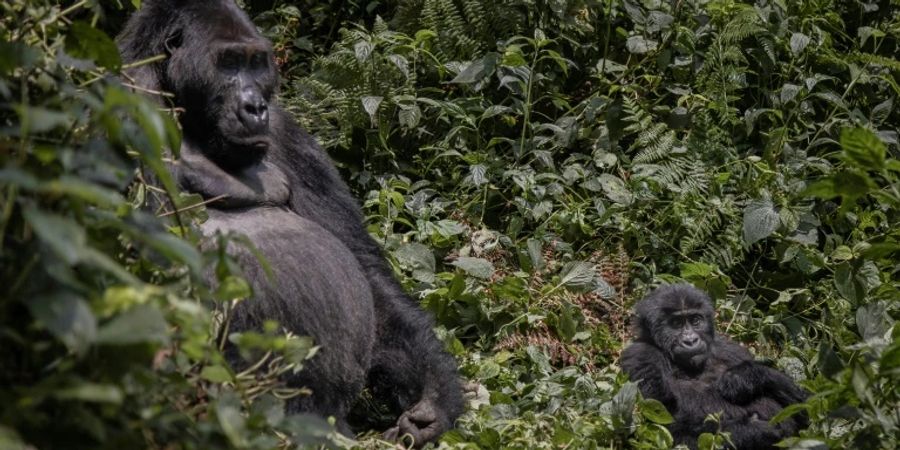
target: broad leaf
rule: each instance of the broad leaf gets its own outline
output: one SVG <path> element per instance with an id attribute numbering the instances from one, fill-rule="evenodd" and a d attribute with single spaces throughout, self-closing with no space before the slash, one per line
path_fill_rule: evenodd
<path id="1" fill-rule="evenodd" d="M 744 210 L 743 221 L 743 237 L 746 245 L 750 245 L 769 236 L 776 231 L 780 222 L 779 215 L 770 199 L 761 199 L 752 201 Z"/>

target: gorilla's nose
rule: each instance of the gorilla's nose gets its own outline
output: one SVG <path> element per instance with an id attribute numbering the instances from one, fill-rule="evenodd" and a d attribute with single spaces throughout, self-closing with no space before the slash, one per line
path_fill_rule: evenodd
<path id="1" fill-rule="evenodd" d="M 700 337 L 696 335 L 687 336 L 682 338 L 682 344 L 685 348 L 690 349 L 697 347 L 700 341 Z"/>
<path id="2" fill-rule="evenodd" d="M 257 93 L 246 93 L 241 96 L 241 104 L 238 113 L 239 118 L 249 132 L 255 134 L 261 134 L 267 130 L 268 122 L 268 108 L 265 99 Z"/>

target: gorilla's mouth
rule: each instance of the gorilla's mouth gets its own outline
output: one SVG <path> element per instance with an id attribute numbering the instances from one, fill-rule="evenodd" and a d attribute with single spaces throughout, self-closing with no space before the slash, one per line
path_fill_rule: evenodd
<path id="1" fill-rule="evenodd" d="M 271 140 L 264 136 L 249 136 L 251 137 L 240 138 L 232 140 L 231 145 L 238 148 L 247 149 L 257 151 L 265 151 L 271 146 Z"/>
<path id="2" fill-rule="evenodd" d="M 673 360 L 676 361 L 679 365 L 691 367 L 699 367 L 703 365 L 707 358 L 707 345 L 701 344 L 698 348 L 686 349 L 680 346 L 675 346 L 672 352 Z"/>

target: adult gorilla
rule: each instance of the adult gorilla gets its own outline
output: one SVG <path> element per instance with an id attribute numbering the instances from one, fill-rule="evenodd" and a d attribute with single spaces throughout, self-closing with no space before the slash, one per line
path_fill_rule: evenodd
<path id="1" fill-rule="evenodd" d="M 620 363 L 632 380 L 638 381 L 643 396 L 661 401 L 674 416 L 675 421 L 669 428 L 676 442 L 696 449 L 699 433 L 720 431 L 729 432 L 733 447 L 739 450 L 770 449 L 780 440 L 795 433 L 808 424 L 804 415 L 796 415 L 774 426 L 767 422 L 787 405 L 804 401 L 807 395 L 790 378 L 778 371 L 755 361 L 746 349 L 715 332 L 713 304 L 706 294 L 689 285 L 671 285 L 658 288 L 636 305 L 637 339 L 623 353 Z M 719 425 L 707 421 L 705 417 L 714 413 L 721 413 Z"/>
<path id="2" fill-rule="evenodd" d="M 254 299 L 240 303 L 233 326 L 238 330 L 256 328 L 266 319 L 275 319 L 296 334 L 312 336 L 322 348 L 311 364 L 289 383 L 311 386 L 313 396 L 289 403 L 289 411 L 308 411 L 335 416 L 346 432 L 346 414 L 364 385 L 400 417 L 386 435 L 392 439 L 409 432 L 418 444 L 432 440 L 451 427 L 462 410 L 462 396 L 454 362 L 431 331 L 432 321 L 399 287 L 377 244 L 367 233 L 358 206 L 322 149 L 273 100 L 278 85 L 271 48 L 247 17 L 231 0 L 147 0 L 128 22 L 118 41 L 124 60 L 131 63 L 164 53 L 168 59 L 129 72 L 141 88 L 174 93 L 174 105 L 184 110 L 179 119 L 183 129 L 182 159 L 174 166 L 181 187 L 209 199 L 226 197 L 209 205 L 210 217 L 203 230 L 234 230 L 248 235 L 274 268 L 275 282 L 268 281 L 252 258 L 239 257 L 254 288 Z"/>

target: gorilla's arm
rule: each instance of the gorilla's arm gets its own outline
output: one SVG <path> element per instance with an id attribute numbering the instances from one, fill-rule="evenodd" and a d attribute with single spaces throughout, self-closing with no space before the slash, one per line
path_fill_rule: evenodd
<path id="1" fill-rule="evenodd" d="M 377 342 L 369 377 L 370 388 L 377 397 L 390 399 L 395 409 L 403 414 L 398 423 L 400 435 L 410 432 L 419 444 L 431 439 L 450 428 L 463 409 L 462 395 L 454 360 L 433 333 L 433 320 L 403 290 L 394 277 L 381 248 L 370 236 L 364 225 L 363 217 L 356 201 L 327 156 L 307 133 L 294 123 L 282 109 L 275 107 L 271 109 L 272 135 L 280 140 L 271 158 L 286 173 L 291 190 L 289 206 L 299 215 L 315 222 L 332 232 L 354 253 L 367 277 L 374 295 L 377 319 Z"/>
<path id="2" fill-rule="evenodd" d="M 620 365 L 633 382 L 638 380 L 642 395 L 646 398 L 652 398 L 662 402 L 671 413 L 677 410 L 677 398 L 670 384 L 672 373 L 669 360 L 660 349 L 653 345 L 640 342 L 634 342 L 624 350 L 620 360 Z"/>
<path id="3" fill-rule="evenodd" d="M 741 405 L 746 404 L 755 399 L 763 396 L 772 398 L 783 406 L 806 401 L 807 394 L 800 388 L 786 375 L 774 369 L 754 361 L 743 361 L 727 370 L 717 382 L 716 388 L 721 396 L 730 402 Z"/>

